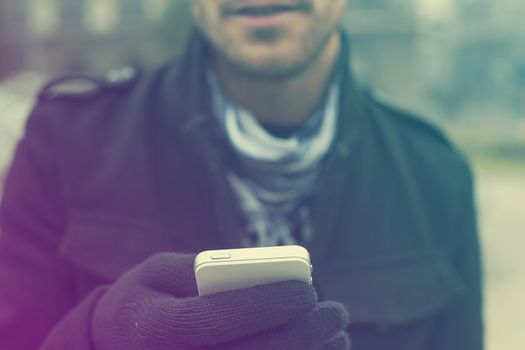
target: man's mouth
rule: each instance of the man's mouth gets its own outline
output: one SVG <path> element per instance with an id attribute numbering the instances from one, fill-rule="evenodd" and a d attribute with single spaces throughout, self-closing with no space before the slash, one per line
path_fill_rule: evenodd
<path id="1" fill-rule="evenodd" d="M 296 11 L 300 10 L 299 6 L 277 5 L 269 5 L 271 6 L 250 7 L 246 7 L 238 9 L 235 13 L 237 15 L 248 16 L 252 16 L 256 17 L 273 15 L 281 13 Z"/>
<path id="2" fill-rule="evenodd" d="M 307 12 L 309 9 L 309 7 L 303 3 L 289 5 L 289 4 L 258 5 L 241 6 L 233 8 L 225 8 L 222 15 L 231 16 L 240 16 L 259 17 L 270 16 L 290 12 Z"/>

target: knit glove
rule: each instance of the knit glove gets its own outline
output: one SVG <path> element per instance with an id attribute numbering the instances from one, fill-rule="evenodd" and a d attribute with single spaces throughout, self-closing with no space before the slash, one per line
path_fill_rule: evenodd
<path id="1" fill-rule="evenodd" d="M 342 305 L 330 302 L 317 303 L 314 288 L 302 282 L 290 281 L 198 297 L 193 267 L 194 256 L 172 253 L 160 253 L 131 269 L 114 283 L 99 300 L 93 312 L 91 328 L 92 342 L 95 350 L 194 350 L 199 349 L 264 350 L 348 349 L 349 341 L 344 329 L 347 324 L 347 313 Z"/>

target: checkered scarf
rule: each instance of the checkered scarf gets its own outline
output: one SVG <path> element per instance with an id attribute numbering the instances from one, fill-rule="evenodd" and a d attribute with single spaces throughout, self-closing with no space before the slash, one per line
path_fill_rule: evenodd
<path id="1" fill-rule="evenodd" d="M 268 132 L 249 111 L 231 102 L 224 96 L 214 75 L 210 73 L 209 78 L 215 115 L 226 135 L 233 153 L 234 162 L 228 175 L 229 181 L 240 203 L 240 207 L 245 215 L 245 226 L 247 234 L 244 238 L 244 246 L 267 246 L 295 244 L 311 239 L 310 207 L 307 203 L 314 191 L 320 172 L 322 162 L 331 149 L 335 139 L 338 115 L 338 101 L 339 89 L 336 83 L 331 86 L 323 104 L 306 123 L 286 138 L 277 137 Z"/>

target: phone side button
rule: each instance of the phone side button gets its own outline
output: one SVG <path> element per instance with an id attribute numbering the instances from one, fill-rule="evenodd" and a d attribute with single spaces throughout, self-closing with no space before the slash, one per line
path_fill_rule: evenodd
<path id="1" fill-rule="evenodd" d="M 211 255 L 211 259 L 214 260 L 226 260 L 231 258 L 231 254 L 227 253 L 223 253 L 225 254 L 219 254 Z"/>

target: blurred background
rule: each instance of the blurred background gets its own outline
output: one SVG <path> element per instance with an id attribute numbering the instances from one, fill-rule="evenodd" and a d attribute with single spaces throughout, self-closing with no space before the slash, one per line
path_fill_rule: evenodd
<path id="1" fill-rule="evenodd" d="M 352 37 L 354 70 L 362 83 L 375 89 L 380 97 L 440 125 L 469 157 L 475 169 L 479 218 L 485 262 L 487 350 L 523 350 L 525 343 L 522 333 L 525 329 L 525 270 L 522 258 L 525 245 L 525 44 L 525 0 L 350 0 L 346 23 Z M 0 0 L 0 182 L 11 159 L 14 146 L 23 131 L 24 121 L 33 104 L 35 94 L 48 78 L 68 72 L 99 74 L 124 66 L 154 66 L 178 56 L 191 25 L 187 0 Z"/>

